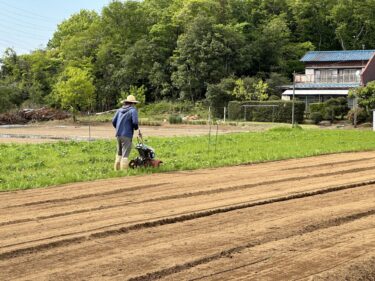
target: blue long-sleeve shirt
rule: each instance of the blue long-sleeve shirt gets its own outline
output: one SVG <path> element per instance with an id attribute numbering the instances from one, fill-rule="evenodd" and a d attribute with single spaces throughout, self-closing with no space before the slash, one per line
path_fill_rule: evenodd
<path id="1" fill-rule="evenodd" d="M 118 110 L 112 120 L 113 125 L 116 130 L 116 137 L 127 137 L 132 138 L 134 133 L 135 132 L 133 131 L 138 129 L 138 114 L 136 108 L 135 108 L 131 106 L 124 106 Z"/>

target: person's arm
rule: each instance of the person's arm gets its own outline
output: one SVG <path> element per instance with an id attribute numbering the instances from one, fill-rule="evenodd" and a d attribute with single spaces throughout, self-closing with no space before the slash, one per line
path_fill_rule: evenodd
<path id="1" fill-rule="evenodd" d="M 117 122 L 119 112 L 118 110 L 112 120 L 112 124 L 114 128 L 116 128 Z"/>
<path id="2" fill-rule="evenodd" d="M 138 115 L 137 110 L 132 110 L 132 118 L 133 128 L 134 130 L 138 130 L 139 126 L 138 125 Z"/>

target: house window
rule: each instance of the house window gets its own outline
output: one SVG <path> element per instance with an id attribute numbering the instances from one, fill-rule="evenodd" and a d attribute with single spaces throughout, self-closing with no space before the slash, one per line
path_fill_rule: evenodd
<path id="1" fill-rule="evenodd" d="M 340 69 L 339 72 L 339 83 L 351 83 L 360 82 L 360 70 L 356 69 Z"/>
<path id="2" fill-rule="evenodd" d="M 319 70 L 315 70 L 315 82 L 318 83 L 356 83 L 360 82 L 360 75 L 361 71 L 358 69 L 338 69 L 340 70 L 334 69 L 317 69 Z"/>
<path id="3" fill-rule="evenodd" d="M 337 69 L 322 69 L 318 70 L 315 70 L 315 77 L 316 83 L 337 83 Z"/>

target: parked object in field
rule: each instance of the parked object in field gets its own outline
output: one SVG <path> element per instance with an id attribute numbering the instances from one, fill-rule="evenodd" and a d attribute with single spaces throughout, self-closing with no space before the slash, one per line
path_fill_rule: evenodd
<path id="1" fill-rule="evenodd" d="M 163 162 L 160 160 L 155 159 L 155 153 L 154 149 L 146 145 L 143 140 L 142 134 L 140 134 L 137 139 L 138 139 L 138 142 L 135 148 L 136 148 L 139 154 L 139 156 L 129 162 L 129 167 L 135 169 L 135 168 L 144 167 L 151 167 L 156 168 L 160 166 Z"/>

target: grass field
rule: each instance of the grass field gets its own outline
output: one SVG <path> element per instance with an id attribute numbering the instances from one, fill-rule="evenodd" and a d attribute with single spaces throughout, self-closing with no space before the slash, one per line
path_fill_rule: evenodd
<path id="1" fill-rule="evenodd" d="M 266 132 L 256 133 L 242 133 L 227 135 L 211 136 L 210 143 L 207 136 L 199 137 L 149 138 L 147 143 L 156 149 L 157 157 L 165 162 L 164 166 L 157 170 L 131 170 L 127 172 L 116 172 L 112 170 L 115 153 L 115 141 L 77 142 L 61 142 L 42 144 L 0 144 L 0 191 L 44 187 L 66 183 L 146 173 L 215 167 L 245 163 L 253 163 L 258 162 L 310 156 L 329 153 L 368 150 L 375 150 L 375 133 L 370 131 L 322 130 L 308 130 L 281 128 L 276 128 Z M 132 150 L 132 157 L 136 156 L 136 151 Z"/>

